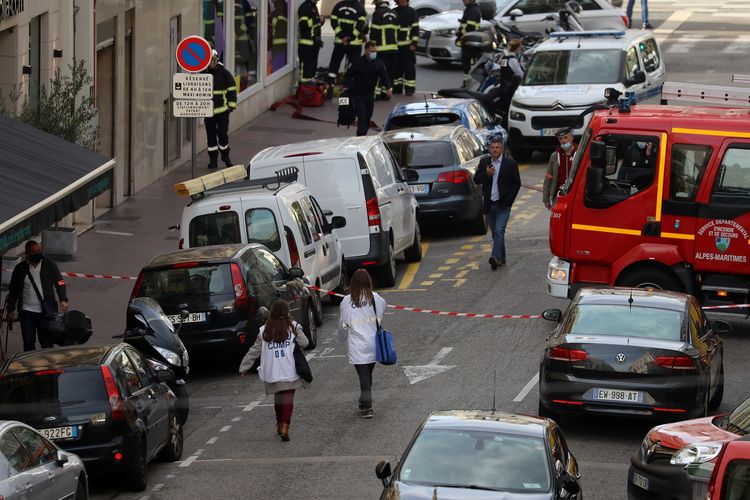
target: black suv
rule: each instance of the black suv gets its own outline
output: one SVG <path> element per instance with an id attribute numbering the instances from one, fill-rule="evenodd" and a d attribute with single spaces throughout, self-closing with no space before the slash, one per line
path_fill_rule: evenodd
<path id="1" fill-rule="evenodd" d="M 313 299 L 302 279 L 304 272 L 298 268 L 289 269 L 263 245 L 253 243 L 218 245 L 179 250 L 158 255 L 145 265 L 137 279 L 131 297 L 150 297 L 156 299 L 170 320 L 177 325 L 180 321 L 181 307 L 187 305 L 188 314 L 178 334 L 192 357 L 239 357 L 245 354 L 256 338 L 265 317 L 260 308 L 269 308 L 276 299 L 288 301 L 293 318 L 302 325 L 312 348 L 317 342 L 317 333 L 314 321 Z"/>
<path id="2" fill-rule="evenodd" d="M 175 407 L 176 398 L 166 383 L 175 376 L 169 370 L 154 372 L 143 357 L 127 343 L 94 347 L 82 346 L 63 347 L 15 354 L 4 364 L 0 373 L 0 419 L 18 420 L 33 427 L 60 447 L 79 456 L 90 473 L 116 473 L 124 477 L 129 488 L 140 491 L 147 487 L 147 463 L 157 456 L 168 461 L 180 460 L 183 448 L 183 432 Z"/>

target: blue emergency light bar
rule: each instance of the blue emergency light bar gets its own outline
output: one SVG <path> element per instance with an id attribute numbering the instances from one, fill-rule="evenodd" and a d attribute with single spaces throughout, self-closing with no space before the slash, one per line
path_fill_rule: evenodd
<path id="1" fill-rule="evenodd" d="M 573 37 L 582 38 L 597 38 L 610 37 L 619 38 L 625 36 L 626 32 L 623 30 L 618 31 L 614 30 L 603 30 L 601 31 L 580 31 L 558 32 L 553 32 L 549 33 L 549 38 L 569 38 Z"/>

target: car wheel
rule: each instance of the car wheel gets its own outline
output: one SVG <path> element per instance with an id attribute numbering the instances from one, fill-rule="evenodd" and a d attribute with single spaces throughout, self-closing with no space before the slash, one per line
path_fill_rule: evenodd
<path id="1" fill-rule="evenodd" d="M 538 403 L 538 416 L 551 419 L 559 423 L 560 421 L 560 415 L 546 407 L 540 400 Z"/>
<path id="2" fill-rule="evenodd" d="M 407 262 L 420 262 L 422 259 L 422 252 L 421 233 L 420 228 L 418 223 L 415 223 L 415 229 L 414 233 L 413 242 L 411 246 L 407 248 L 404 252 L 404 256 Z"/>
<path id="3" fill-rule="evenodd" d="M 83 474 L 79 479 L 76 490 L 75 495 L 75 500 L 88 500 L 89 496 L 87 491 L 86 484 L 85 476 Z"/>
<path id="4" fill-rule="evenodd" d="M 181 459 L 183 451 L 183 427 L 178 416 L 179 415 L 171 415 L 169 423 L 169 432 L 168 441 L 166 445 L 159 454 L 159 459 L 169 462 L 175 462 Z"/>
<path id="5" fill-rule="evenodd" d="M 312 300 L 314 305 L 313 309 L 314 317 L 314 322 L 316 326 L 321 326 L 323 321 L 323 308 L 321 296 L 321 292 L 317 290 L 313 290 L 312 296 Z M 316 283 L 317 288 L 321 288 L 320 283 Z"/>
<path id="6" fill-rule="evenodd" d="M 483 212 L 480 207 L 477 217 L 470 223 L 469 228 L 469 233 L 473 235 L 486 235 L 488 227 L 487 226 L 486 219 Z"/>
<path id="7" fill-rule="evenodd" d="M 187 420 L 189 413 L 189 395 L 185 384 L 182 385 L 174 383 L 171 388 L 177 399 L 176 403 L 177 413 L 179 417 L 181 425 L 184 425 Z"/>
<path id="8" fill-rule="evenodd" d="M 308 345 L 306 349 L 310 350 L 315 348 L 317 344 L 317 329 L 315 321 L 312 302 L 309 302 L 306 311 L 305 319 L 303 325 L 303 331 L 306 336 L 308 340 Z"/>
<path id="9" fill-rule="evenodd" d="M 519 162 L 528 161 L 530 160 L 532 151 L 526 147 L 523 138 L 520 134 L 512 134 L 509 139 L 508 144 L 511 153 L 513 158 Z"/>
<path id="10" fill-rule="evenodd" d="M 127 488 L 132 491 L 142 491 L 146 489 L 148 483 L 147 468 L 147 453 L 145 440 L 139 436 L 133 451 L 133 456 L 130 470 L 127 471 L 125 481 Z"/>
<path id="11" fill-rule="evenodd" d="M 722 357 L 718 381 L 716 391 L 713 397 L 710 401 L 709 405 L 709 409 L 716 410 L 720 406 L 723 399 L 724 387 L 724 372 L 723 357 Z"/>
<path id="12" fill-rule="evenodd" d="M 379 269 L 378 278 L 381 286 L 386 287 L 391 287 L 395 285 L 396 279 L 396 265 L 393 244 L 391 243 L 388 247 L 388 253 L 386 257 L 386 263 Z"/>
<path id="13" fill-rule="evenodd" d="M 346 267 L 345 260 L 342 259 L 340 277 L 338 286 L 333 290 L 338 294 L 342 295 L 346 295 L 348 287 L 348 272 Z M 329 295 L 329 297 L 331 304 L 336 305 L 340 304 L 343 298 L 335 295 Z"/>
<path id="14" fill-rule="evenodd" d="M 432 9 L 427 8 L 423 8 L 421 9 L 417 9 L 416 11 L 418 18 L 422 19 L 421 18 L 433 15 L 438 13 L 438 12 Z"/>
<path id="15" fill-rule="evenodd" d="M 677 280 L 662 270 L 642 268 L 627 272 L 623 276 L 616 281 L 618 285 L 640 288 L 652 288 L 673 291 L 683 291 Z"/>

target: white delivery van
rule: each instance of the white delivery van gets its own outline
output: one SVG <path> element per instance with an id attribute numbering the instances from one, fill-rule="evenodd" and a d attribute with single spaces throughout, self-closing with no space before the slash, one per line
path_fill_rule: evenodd
<path id="1" fill-rule="evenodd" d="M 308 282 L 325 290 L 334 290 L 340 293 L 346 292 L 347 278 L 344 253 L 336 233 L 346 226 L 346 219 L 336 216 L 329 222 L 315 198 L 302 183 L 296 182 L 297 174 L 293 169 L 278 174 L 271 172 L 269 178 L 250 181 L 236 181 L 202 192 L 182 211 L 180 248 L 186 248 L 220 244 L 243 243 L 259 243 L 264 245 L 276 255 L 287 267 L 301 267 Z M 319 327 L 322 321 L 321 293 L 312 293 L 315 303 L 315 320 Z"/>
<path id="2" fill-rule="evenodd" d="M 267 177 L 279 169 L 293 166 L 298 168 L 300 181 L 305 184 L 318 201 L 324 213 L 346 218 L 346 226 L 338 230 L 349 271 L 362 267 L 376 271 L 381 286 L 394 286 L 396 278 L 395 255 L 403 251 L 407 261 L 416 262 L 421 260 L 421 237 L 417 217 L 418 204 L 406 182 L 419 179 L 416 171 L 400 169 L 380 136 L 365 136 L 310 141 L 267 148 L 254 156 L 249 165 L 249 179 Z"/>

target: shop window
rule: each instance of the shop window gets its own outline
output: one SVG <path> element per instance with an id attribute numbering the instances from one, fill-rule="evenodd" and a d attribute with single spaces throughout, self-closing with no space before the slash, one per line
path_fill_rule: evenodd
<path id="1" fill-rule="evenodd" d="M 268 12 L 268 54 L 267 75 L 271 75 L 288 64 L 288 52 L 287 48 L 288 38 L 288 32 L 289 6 L 286 0 L 271 0 Z"/>
<path id="2" fill-rule="evenodd" d="M 226 48 L 225 27 L 225 12 L 223 0 L 203 0 L 203 29 L 204 37 L 219 54 L 219 60 L 224 64 L 224 53 Z"/>
<path id="3" fill-rule="evenodd" d="M 257 8 L 258 0 L 234 0 L 234 26 L 235 48 L 235 77 L 238 82 L 238 93 L 258 82 L 258 25 Z"/>

